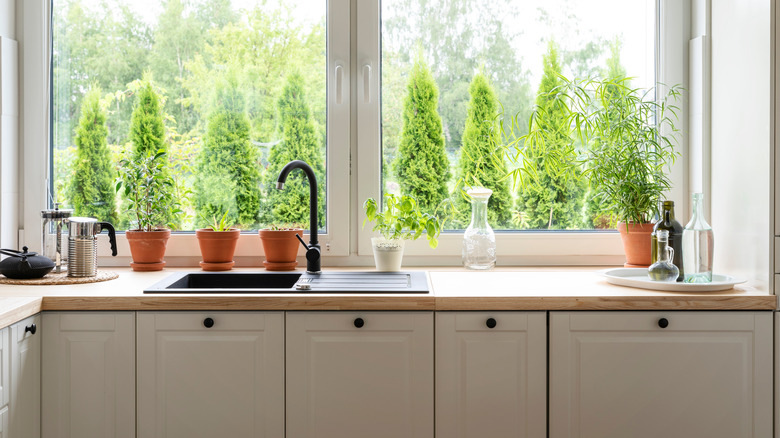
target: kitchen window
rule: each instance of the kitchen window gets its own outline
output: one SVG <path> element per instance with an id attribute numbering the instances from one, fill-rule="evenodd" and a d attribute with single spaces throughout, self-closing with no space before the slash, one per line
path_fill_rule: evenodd
<path id="1" fill-rule="evenodd" d="M 659 0 L 626 3 L 612 0 L 544 2 L 477 2 L 457 0 L 429 0 L 249 2 L 234 0 L 231 9 L 223 6 L 228 1 L 159 2 L 149 5 L 100 2 L 113 7 L 103 12 L 85 0 L 55 0 L 39 4 L 41 17 L 52 15 L 51 25 L 25 17 L 53 40 L 50 50 L 43 41 L 40 48 L 51 55 L 51 71 L 39 59 L 41 80 L 51 75 L 51 100 L 37 99 L 52 120 L 39 120 L 50 133 L 26 136 L 26 145 L 40 141 L 50 147 L 24 149 L 29 174 L 46 176 L 25 193 L 25 229 L 33 230 L 50 189 L 60 199 L 68 190 L 81 99 L 93 85 L 92 77 L 103 73 L 101 104 L 108 108 L 109 143 L 116 152 L 126 146 L 134 95 L 149 70 L 164 101 L 168 125 L 169 158 L 188 179 L 181 184 L 187 214 L 179 219 L 178 230 L 188 231 L 199 225 L 199 198 L 214 182 L 198 180 L 198 150 L 209 141 L 209 115 L 216 111 L 205 104 L 226 87 L 239 88 L 250 131 L 248 141 L 258 155 L 261 191 L 267 184 L 272 149 L 282 141 L 278 118 L 279 97 L 292 70 L 302 73 L 296 79 L 307 96 L 312 122 L 320 138 L 326 215 L 320 226 L 325 266 L 330 254 L 336 264 L 361 264 L 369 254 L 370 227 L 361 228 L 363 200 L 402 190 L 395 166 L 401 134 L 405 86 L 415 59 L 421 59 L 431 71 L 439 90 L 439 110 L 448 163 L 446 189 L 452 195 L 457 177 L 469 83 L 476 72 L 482 72 L 494 87 L 507 119 L 517 114 L 520 127 L 525 126 L 543 73 L 542 62 L 554 46 L 564 77 L 601 74 L 616 58 L 636 87 L 649 87 L 655 82 L 684 84 L 682 50 L 688 3 Z M 612 232 L 592 231 L 592 221 L 558 227 L 529 226 L 528 213 L 514 206 L 503 223 L 493 224 L 498 231 L 499 262 L 529 264 L 614 263 L 622 258 L 619 240 Z M 408 264 L 431 264 L 430 256 L 438 256 L 438 263 L 459 264 L 461 234 L 445 231 L 435 252 L 418 240 L 407 246 Z M 193 264 L 197 246 L 191 233 L 173 235 L 166 257 L 170 264 Z M 269 34 L 283 39 L 288 30 L 299 51 L 283 59 L 290 64 L 271 64 L 263 38 Z M 261 250 L 255 233 L 244 233 L 236 256 L 256 256 Z M 671 197 L 685 202 L 684 159 L 671 171 L 675 187 Z M 254 223 L 241 222 L 247 230 L 278 220 L 261 214 Z M 170 39 L 156 38 L 168 17 Z M 235 199 L 216 204 L 222 210 L 235 207 Z M 466 218 L 446 226 L 455 230 L 464 228 Z M 517 186 L 509 191 L 516 206 L 520 200 Z M 237 179 L 221 175 L 231 188 Z M 90 60 L 81 57 L 89 50 L 95 51 Z"/>

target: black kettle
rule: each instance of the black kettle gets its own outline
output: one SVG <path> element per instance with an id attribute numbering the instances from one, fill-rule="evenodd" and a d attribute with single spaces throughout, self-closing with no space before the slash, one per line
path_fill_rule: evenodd
<path id="1" fill-rule="evenodd" d="M 55 265 L 51 259 L 39 255 L 35 252 L 28 252 L 28 247 L 25 246 L 21 252 L 16 250 L 4 249 L 0 249 L 0 253 L 10 256 L 0 262 L 0 274 L 12 279 L 28 279 L 41 278 L 51 271 Z"/>

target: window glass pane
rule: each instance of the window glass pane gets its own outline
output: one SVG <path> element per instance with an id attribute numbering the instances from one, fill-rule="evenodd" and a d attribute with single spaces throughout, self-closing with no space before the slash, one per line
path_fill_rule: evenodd
<path id="1" fill-rule="evenodd" d="M 487 143 L 483 124 L 502 119 L 506 131 L 512 126 L 512 118 L 516 116 L 515 136 L 527 134 L 530 116 L 539 96 L 560 83 L 559 75 L 572 80 L 593 77 L 629 77 L 629 86 L 642 89 L 653 87 L 655 80 L 656 7 L 654 1 L 592 0 L 382 0 L 382 192 L 412 194 L 427 211 L 441 211 L 443 199 L 453 199 L 456 214 L 446 225 L 454 229 L 466 228 L 470 219 L 470 206 L 457 187 L 470 169 L 479 165 L 485 170 L 479 180 L 494 191 L 489 203 L 491 225 L 497 229 L 559 230 L 604 228 L 610 226 L 594 210 L 591 190 L 584 181 L 563 180 L 539 168 L 536 182 L 522 188 L 502 176 L 523 164 L 483 154 L 485 149 L 465 145 Z"/>
<path id="2" fill-rule="evenodd" d="M 133 166 L 119 164 L 123 158 L 135 163 L 145 154 L 164 148 L 163 171 L 174 183 L 167 189 L 172 199 L 157 202 L 156 220 L 184 231 L 199 228 L 225 213 L 239 227 L 248 231 L 269 224 L 309 224 L 309 188 L 302 172 L 294 171 L 281 192 L 274 187 L 280 168 L 290 160 L 302 159 L 314 167 L 320 189 L 320 228 L 325 230 L 326 84 L 326 1 L 314 0 L 52 0 L 53 51 L 52 56 L 52 200 L 74 209 L 76 214 L 114 222 L 122 230 L 136 227 L 137 216 L 126 210 L 131 203 L 128 195 L 114 193 L 117 176 Z"/>

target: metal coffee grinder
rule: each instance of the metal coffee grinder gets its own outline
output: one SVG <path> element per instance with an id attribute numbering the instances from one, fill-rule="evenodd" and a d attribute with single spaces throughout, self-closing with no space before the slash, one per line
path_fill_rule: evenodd
<path id="1" fill-rule="evenodd" d="M 80 217 L 72 217 L 66 220 L 69 230 L 68 245 L 68 277 L 92 277 L 97 275 L 97 236 L 103 230 L 108 230 L 112 252 L 112 256 L 116 256 L 117 252 L 115 230 L 111 223 L 105 222 L 98 222 L 96 218 Z"/>
<path id="2" fill-rule="evenodd" d="M 60 203 L 55 203 L 55 209 L 49 209 L 41 210 L 42 226 L 42 239 L 41 252 L 43 256 L 52 260 L 55 265 L 53 272 L 60 273 L 63 267 L 67 267 L 67 254 L 64 250 L 63 243 L 63 229 L 64 221 L 72 215 L 73 210 L 67 209 L 59 209 Z"/>

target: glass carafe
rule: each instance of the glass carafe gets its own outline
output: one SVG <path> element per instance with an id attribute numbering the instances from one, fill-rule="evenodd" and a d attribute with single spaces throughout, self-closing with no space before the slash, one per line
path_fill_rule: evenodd
<path id="1" fill-rule="evenodd" d="M 496 248 L 495 235 L 487 220 L 487 207 L 489 198 L 492 194 L 492 190 L 480 187 L 468 189 L 467 193 L 472 197 L 472 214 L 471 221 L 464 234 L 462 253 L 462 258 L 464 266 L 471 269 L 482 270 L 492 269 L 496 263 Z"/>
<path id="2" fill-rule="evenodd" d="M 668 230 L 657 230 L 656 234 L 657 240 L 657 249 L 658 261 L 652 264 L 648 269 L 648 274 L 651 280 L 662 282 L 676 282 L 679 274 L 679 269 L 672 262 L 674 255 L 674 251 L 672 247 L 668 245 L 669 234 Z"/>
<path id="3" fill-rule="evenodd" d="M 703 216 L 703 193 L 692 193 L 693 215 L 683 231 L 683 251 L 684 283 L 710 283 L 712 279 L 714 236 L 712 229 Z"/>

